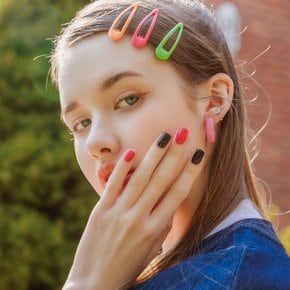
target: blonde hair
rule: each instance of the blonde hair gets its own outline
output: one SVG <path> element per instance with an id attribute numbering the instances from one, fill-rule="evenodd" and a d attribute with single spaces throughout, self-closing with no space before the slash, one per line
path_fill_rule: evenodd
<path id="1" fill-rule="evenodd" d="M 141 279 L 147 279 L 153 275 L 197 253 L 201 242 L 211 230 L 229 214 L 243 198 L 248 197 L 253 201 L 257 208 L 263 215 L 263 204 L 257 188 L 257 181 L 253 173 L 247 147 L 247 138 L 245 110 L 235 66 L 223 35 L 210 13 L 200 1 L 166 0 L 138 0 L 139 8 L 126 33 L 132 35 L 140 21 L 155 8 L 160 9 L 160 16 L 149 41 L 152 46 L 156 48 L 165 34 L 179 22 L 183 22 L 185 29 L 179 44 L 169 61 L 183 78 L 191 86 L 195 86 L 208 79 L 216 73 L 224 73 L 230 76 L 234 84 L 234 94 L 231 108 L 222 121 L 216 145 L 211 157 L 208 180 L 203 197 L 195 213 L 189 228 L 179 244 L 169 253 L 157 262 L 154 267 Z M 107 32 L 117 15 L 129 6 L 133 2 L 128 0 L 115 1 L 111 0 L 99 0 L 88 5 L 77 14 L 56 40 L 55 49 L 51 57 L 52 71 L 52 78 L 57 84 L 59 64 L 61 60 L 61 54 L 69 47 L 85 38 L 100 32 Z"/>

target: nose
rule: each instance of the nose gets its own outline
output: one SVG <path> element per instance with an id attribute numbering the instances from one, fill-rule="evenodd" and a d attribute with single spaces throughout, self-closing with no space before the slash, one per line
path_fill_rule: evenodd
<path id="1" fill-rule="evenodd" d="M 120 149 L 120 141 L 117 133 L 113 126 L 109 122 L 101 121 L 97 122 L 93 120 L 86 142 L 86 147 L 89 154 L 92 158 L 101 159 L 106 159 L 111 156 L 117 153 Z"/>

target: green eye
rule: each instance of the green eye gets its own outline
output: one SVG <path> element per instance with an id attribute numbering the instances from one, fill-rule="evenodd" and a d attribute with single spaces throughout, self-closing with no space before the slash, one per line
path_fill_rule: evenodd
<path id="1" fill-rule="evenodd" d="M 81 121 L 75 125 L 74 124 L 73 131 L 74 132 L 79 132 L 83 130 L 83 129 L 87 127 L 91 124 L 91 120 L 89 119 L 85 119 Z"/>
<path id="2" fill-rule="evenodd" d="M 125 108 L 128 107 L 132 106 L 139 101 L 140 98 L 139 97 L 134 95 L 130 95 L 130 96 L 125 97 L 121 99 L 118 101 L 116 107 L 115 105 L 115 109 Z"/>

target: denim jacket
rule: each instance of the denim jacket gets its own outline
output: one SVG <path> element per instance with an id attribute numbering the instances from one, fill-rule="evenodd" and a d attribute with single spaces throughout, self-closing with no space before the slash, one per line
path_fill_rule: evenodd
<path id="1" fill-rule="evenodd" d="M 134 289 L 162 290 L 163 289 L 179 290 L 194 289 L 200 290 L 211 289 L 242 289 L 281 290 L 285 289 L 290 290 L 290 260 L 275 233 L 270 222 L 262 219 L 248 218 L 239 221 L 208 237 L 203 241 L 201 253 L 186 260 L 159 273 L 147 281 L 135 287 Z"/>

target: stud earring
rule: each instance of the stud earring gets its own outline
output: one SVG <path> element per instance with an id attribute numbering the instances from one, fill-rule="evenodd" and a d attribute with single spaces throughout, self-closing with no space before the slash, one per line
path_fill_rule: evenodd
<path id="1" fill-rule="evenodd" d="M 214 144 L 216 140 L 216 134 L 214 126 L 214 118 L 211 116 L 207 116 L 205 119 L 205 131 L 206 139 L 209 144 Z"/>
<path id="2" fill-rule="evenodd" d="M 219 115 L 221 112 L 221 108 L 219 107 L 214 107 L 211 109 L 212 113 L 213 113 L 217 115 Z"/>

